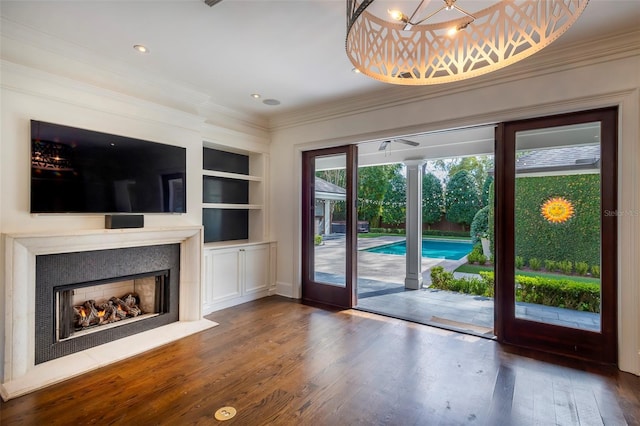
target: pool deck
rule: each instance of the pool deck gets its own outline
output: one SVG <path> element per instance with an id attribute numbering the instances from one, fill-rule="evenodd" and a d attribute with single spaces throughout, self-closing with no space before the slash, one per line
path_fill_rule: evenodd
<path id="1" fill-rule="evenodd" d="M 358 309 L 382 314 L 416 322 L 452 329 L 486 337 L 492 337 L 494 313 L 492 298 L 427 288 L 430 284 L 430 268 L 441 265 L 445 270 L 452 271 L 466 262 L 466 257 L 456 261 L 453 260 L 422 258 L 423 289 L 417 290 L 405 290 L 404 285 L 406 261 L 404 256 L 382 254 L 363 251 L 364 249 L 405 240 L 403 236 L 384 236 L 372 238 L 358 238 Z M 516 306 L 516 315 L 521 318 L 590 330 L 599 330 L 599 314 L 590 313 L 518 302 Z M 343 237 L 337 236 L 325 240 L 324 245 L 316 247 L 316 272 L 319 278 L 326 282 L 339 282 L 344 275 L 345 254 Z M 474 275 L 455 273 L 456 277 Z"/>

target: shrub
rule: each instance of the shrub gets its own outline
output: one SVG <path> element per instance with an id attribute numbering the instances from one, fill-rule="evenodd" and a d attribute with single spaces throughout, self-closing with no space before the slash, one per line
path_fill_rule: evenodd
<path id="1" fill-rule="evenodd" d="M 552 260 L 544 260 L 545 270 L 550 271 L 550 272 L 555 270 L 556 268 L 557 262 Z"/>
<path id="2" fill-rule="evenodd" d="M 450 284 L 454 277 L 452 272 L 445 271 L 443 267 L 439 266 L 434 266 L 436 267 L 431 268 L 431 286 L 435 288 L 442 289 L 449 289 Z"/>
<path id="3" fill-rule="evenodd" d="M 572 271 L 573 267 L 573 265 L 571 261 L 565 260 L 558 263 L 558 267 L 561 272 L 567 275 L 570 275 Z"/>
<path id="4" fill-rule="evenodd" d="M 515 263 L 516 269 L 522 269 L 524 265 L 524 260 L 522 256 L 516 256 L 515 259 Z"/>
<path id="5" fill-rule="evenodd" d="M 431 287 L 444 290 L 459 292 L 467 294 L 483 295 L 484 296 L 493 297 L 493 290 L 492 283 L 490 284 L 485 278 L 454 278 L 453 273 L 445 271 L 443 267 L 438 266 L 431 268 Z"/>
<path id="6" fill-rule="evenodd" d="M 520 302 L 534 303 L 547 306 L 560 307 L 574 310 L 594 312 L 596 313 L 600 312 L 600 287 L 598 284 L 586 283 L 581 283 L 565 279 L 554 279 L 542 277 L 534 277 L 515 275 L 516 287 L 516 300 Z M 491 289 L 494 283 L 494 272 L 484 272 L 480 274 Z"/>
<path id="7" fill-rule="evenodd" d="M 477 259 L 477 262 L 481 265 L 485 265 L 487 261 L 487 257 L 483 254 L 480 254 Z"/>
<path id="8" fill-rule="evenodd" d="M 317 247 L 317 245 L 321 245 L 323 241 L 323 239 L 322 235 L 316 234 L 314 237 L 314 243 Z"/>
<path id="9" fill-rule="evenodd" d="M 472 239 L 472 243 L 475 244 L 479 243 L 481 236 L 485 236 L 488 235 L 489 227 L 488 221 L 490 206 L 485 206 L 476 213 L 471 224 L 470 231 L 470 235 Z"/>
<path id="10" fill-rule="evenodd" d="M 494 272 L 488 271 L 480 271 L 479 273 L 485 285 L 486 291 L 484 295 L 488 297 L 494 297 Z"/>
<path id="11" fill-rule="evenodd" d="M 575 270 L 577 274 L 582 276 L 586 275 L 589 270 L 589 265 L 585 262 L 577 262 L 575 265 Z"/>
<path id="12" fill-rule="evenodd" d="M 591 268 L 591 273 L 593 277 L 598 278 L 600 277 L 600 269 L 599 265 L 592 265 Z"/>
<path id="13" fill-rule="evenodd" d="M 539 259 L 535 258 L 530 258 L 528 264 L 529 262 L 529 266 L 531 269 L 536 271 L 541 269 L 541 262 Z"/>
<path id="14" fill-rule="evenodd" d="M 484 257 L 484 261 L 486 264 L 486 258 L 483 254 L 482 247 L 479 243 L 473 247 L 473 248 L 471 252 L 467 255 L 467 259 L 469 263 L 480 263 L 481 258 Z"/>

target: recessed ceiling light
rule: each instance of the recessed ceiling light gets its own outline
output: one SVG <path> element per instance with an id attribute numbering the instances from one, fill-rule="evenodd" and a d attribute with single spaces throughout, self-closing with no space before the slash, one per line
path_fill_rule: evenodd
<path id="1" fill-rule="evenodd" d="M 280 105 L 281 102 L 279 100 L 273 99 L 266 99 L 262 102 L 267 105 L 272 106 Z"/>
<path id="2" fill-rule="evenodd" d="M 149 53 L 149 50 L 143 45 L 137 44 L 133 46 L 134 49 L 141 53 Z"/>
<path id="3" fill-rule="evenodd" d="M 261 95 L 257 93 L 254 93 L 250 95 L 252 98 L 257 99 L 261 98 Z"/>

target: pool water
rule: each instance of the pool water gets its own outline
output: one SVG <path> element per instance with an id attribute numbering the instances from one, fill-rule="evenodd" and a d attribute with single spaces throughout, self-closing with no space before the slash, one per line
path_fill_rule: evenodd
<path id="1" fill-rule="evenodd" d="M 469 242 L 464 241 L 458 242 L 459 241 L 437 240 L 422 240 L 422 257 L 441 259 L 456 260 L 460 259 L 472 251 L 473 245 Z M 402 241 L 396 243 L 385 245 L 364 250 L 364 251 L 376 253 L 406 256 L 406 241 Z"/>

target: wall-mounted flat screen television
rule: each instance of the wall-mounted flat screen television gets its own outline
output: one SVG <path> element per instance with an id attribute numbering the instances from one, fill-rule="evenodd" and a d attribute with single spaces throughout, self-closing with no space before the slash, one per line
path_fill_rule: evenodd
<path id="1" fill-rule="evenodd" d="M 31 168 L 30 213 L 186 213 L 186 148 L 44 122 L 31 120 Z"/>

